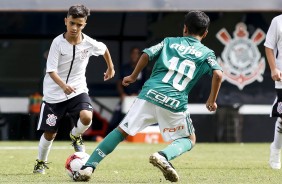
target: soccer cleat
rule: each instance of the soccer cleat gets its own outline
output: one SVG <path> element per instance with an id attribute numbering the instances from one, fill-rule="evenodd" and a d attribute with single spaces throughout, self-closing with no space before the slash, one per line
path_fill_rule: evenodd
<path id="1" fill-rule="evenodd" d="M 76 181 L 89 181 L 93 172 L 94 172 L 94 168 L 89 166 L 82 166 L 82 168 L 78 171 L 74 172 L 73 176 L 73 180 Z"/>
<path id="2" fill-rule="evenodd" d="M 163 156 L 158 153 L 154 153 L 154 154 L 150 156 L 149 161 L 152 165 L 159 168 L 162 172 L 166 180 L 168 180 L 172 182 L 177 182 L 179 179 L 179 177 L 177 173 L 171 163 L 167 161 L 167 159 Z"/>
<path id="3" fill-rule="evenodd" d="M 281 169 L 281 164 L 280 159 L 281 155 L 281 151 L 280 149 L 276 149 L 273 144 L 273 142 L 270 146 L 270 156 L 269 163 L 271 168 L 274 169 Z"/>
<path id="4" fill-rule="evenodd" d="M 49 164 L 47 162 L 43 161 L 41 161 L 37 159 L 36 162 L 36 163 L 34 167 L 33 173 L 44 174 L 45 174 L 45 169 L 49 169 L 49 167 L 45 164 Z"/>
<path id="5" fill-rule="evenodd" d="M 72 145 L 74 148 L 75 152 L 85 152 L 85 144 L 84 146 L 83 141 L 81 135 L 77 137 L 71 134 L 71 131 L 70 133 L 70 137 L 72 141 Z"/>

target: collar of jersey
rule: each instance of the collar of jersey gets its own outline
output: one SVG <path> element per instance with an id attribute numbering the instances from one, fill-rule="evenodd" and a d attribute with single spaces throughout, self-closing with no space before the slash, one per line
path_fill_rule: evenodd
<path id="1" fill-rule="evenodd" d="M 192 40 L 198 42 L 200 41 L 196 38 L 192 36 L 187 36 L 186 38 L 190 40 Z"/>
<path id="2" fill-rule="evenodd" d="M 83 33 L 81 33 L 82 37 L 82 41 L 78 44 L 75 45 L 78 45 L 84 42 L 85 41 L 85 37 Z M 65 31 L 62 35 L 63 39 L 68 43 L 71 45 L 73 45 L 69 43 L 67 39 L 66 41 L 65 34 L 66 33 Z"/>

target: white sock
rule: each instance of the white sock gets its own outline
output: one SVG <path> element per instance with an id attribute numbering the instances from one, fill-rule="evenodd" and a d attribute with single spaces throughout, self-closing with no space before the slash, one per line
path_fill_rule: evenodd
<path id="1" fill-rule="evenodd" d="M 38 155 L 38 159 L 43 161 L 47 161 L 47 158 L 49 154 L 52 144 L 53 140 L 49 141 L 45 139 L 44 135 L 43 133 L 40 139 L 39 146 L 38 151 L 39 149 Z"/>
<path id="2" fill-rule="evenodd" d="M 77 123 L 77 127 L 73 127 L 72 131 L 71 132 L 72 135 L 76 136 L 76 137 L 81 135 L 82 134 L 91 126 L 92 122 L 92 121 L 88 124 L 90 125 L 86 125 L 82 124 L 81 120 L 79 119 Z"/>
<path id="3" fill-rule="evenodd" d="M 273 144 L 276 149 L 281 149 L 282 145 L 282 120 L 281 118 L 277 118 L 277 120 L 275 124 L 275 128 L 274 139 Z"/>

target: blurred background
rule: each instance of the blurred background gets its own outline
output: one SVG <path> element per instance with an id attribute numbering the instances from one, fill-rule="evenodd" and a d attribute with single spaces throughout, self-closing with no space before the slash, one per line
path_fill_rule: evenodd
<path id="1" fill-rule="evenodd" d="M 189 97 L 189 107 L 196 132 L 198 142 L 272 142 L 275 118 L 268 117 L 275 97 L 274 82 L 272 81 L 263 46 L 265 35 L 273 17 L 281 14 L 282 6 L 282 1 L 278 0 L 189 0 L 144 0 L 140 1 L 132 0 L 105 0 L 101 1 L 47 0 L 6 0 L 0 2 L 0 140 L 36 140 L 41 133 L 35 132 L 41 99 L 42 87 L 42 81 L 45 74 L 45 66 L 49 47 L 54 38 L 65 31 L 64 19 L 69 6 L 80 3 L 85 5 L 92 10 L 84 33 L 97 40 L 105 43 L 110 50 L 116 71 L 116 77 L 108 82 L 103 82 L 103 73 L 107 67 L 102 57 L 92 57 L 89 62 L 86 73 L 89 93 L 92 98 L 95 109 L 94 122 L 90 132 L 85 135 L 85 139 L 94 139 L 98 136 L 105 136 L 115 110 L 120 99 L 117 85 L 123 65 L 130 61 L 130 53 L 133 46 L 142 49 L 160 42 L 166 37 L 173 37 L 182 36 L 182 32 L 184 15 L 190 10 L 202 10 L 206 12 L 211 20 L 208 37 L 203 40 L 204 44 L 214 50 L 218 60 L 225 69 L 225 76 L 218 99 L 219 108 L 216 113 L 206 112 L 204 104 L 208 96 L 210 88 L 210 76 L 204 76 L 194 88 Z M 61 140 L 67 139 L 71 126 L 66 122 L 67 128 L 61 129 L 56 139 Z M 153 63 L 150 63 L 144 72 L 144 76 L 148 79 Z"/>

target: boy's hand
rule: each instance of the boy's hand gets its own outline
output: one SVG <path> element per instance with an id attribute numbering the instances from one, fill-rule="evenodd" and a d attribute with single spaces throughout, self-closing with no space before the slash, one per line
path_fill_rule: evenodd
<path id="1" fill-rule="evenodd" d="M 72 92 L 76 93 L 75 89 L 76 91 L 76 88 L 70 87 L 72 86 L 65 84 L 67 85 L 64 85 L 63 89 L 64 93 L 68 95 L 72 93 Z"/>
<path id="2" fill-rule="evenodd" d="M 210 112 L 211 110 L 211 112 L 216 110 L 217 109 L 217 105 L 214 101 L 214 103 L 208 102 L 206 102 L 206 107 Z"/>
<path id="3" fill-rule="evenodd" d="M 130 85 L 130 84 L 135 82 L 136 80 L 136 78 L 134 78 L 130 75 L 131 76 L 127 76 L 123 78 L 122 85 L 126 86 Z"/>
<path id="4" fill-rule="evenodd" d="M 112 67 L 111 70 L 109 67 L 104 74 L 104 81 L 106 81 L 114 77 L 115 73 L 115 71 Z"/>
<path id="5" fill-rule="evenodd" d="M 271 71 L 271 76 L 274 81 L 282 81 L 282 73 L 279 69 L 275 68 L 275 69 Z"/>

